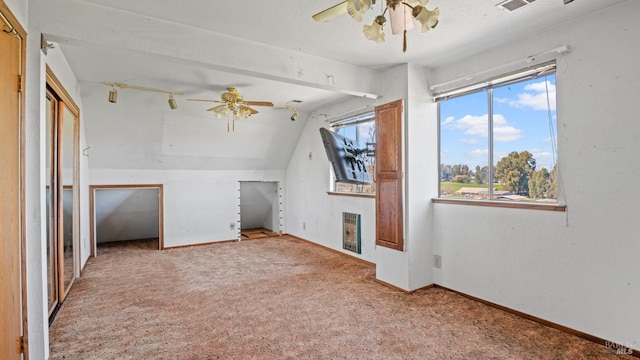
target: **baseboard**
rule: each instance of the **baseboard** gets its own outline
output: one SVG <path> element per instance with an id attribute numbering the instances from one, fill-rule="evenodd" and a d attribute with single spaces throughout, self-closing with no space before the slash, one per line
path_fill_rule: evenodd
<path id="1" fill-rule="evenodd" d="M 375 266 L 375 263 L 371 262 L 341 251 L 337 250 L 321 244 L 293 235 L 286 233 L 288 234 L 283 234 L 285 235 L 301 241 L 307 242 L 308 243 L 322 248 L 338 254 L 343 255 L 355 260 L 371 266 Z"/>
<path id="2" fill-rule="evenodd" d="M 402 292 L 406 294 L 411 294 L 416 292 L 416 291 L 428 289 L 436 287 L 436 285 L 434 284 L 427 285 L 423 287 L 417 289 L 411 290 L 406 290 L 386 282 L 378 279 L 374 279 L 374 281 L 380 284 L 400 292 Z"/>
<path id="3" fill-rule="evenodd" d="M 191 244 L 174 246 L 165 247 L 161 250 L 168 250 L 184 248 L 195 247 L 200 246 L 204 246 L 216 244 L 230 243 L 234 242 L 238 242 L 238 240 L 237 239 L 233 239 L 231 240 L 225 240 L 217 241 L 202 243 Z"/>
<path id="4" fill-rule="evenodd" d="M 625 354 L 640 358 L 640 350 L 631 348 L 624 344 L 620 344 L 589 334 L 531 315 L 479 298 L 439 285 L 434 285 L 434 287 L 449 291 L 472 300 L 515 315 L 551 328 L 576 336 L 603 346 L 607 348 L 607 350 L 614 354 Z"/>

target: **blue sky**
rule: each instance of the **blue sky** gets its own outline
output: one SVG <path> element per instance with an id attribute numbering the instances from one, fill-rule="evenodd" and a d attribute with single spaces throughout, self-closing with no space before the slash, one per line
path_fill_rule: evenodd
<path id="1" fill-rule="evenodd" d="M 548 76 L 495 88 L 493 92 L 494 146 L 494 165 L 511 151 L 529 151 L 537 161 L 537 169 L 544 167 L 551 171 L 557 157 L 554 153 L 554 143 L 556 128 L 556 98 L 555 73 Z M 488 165 L 488 107 L 487 90 L 441 102 L 440 106 L 441 116 L 441 164 L 467 164 L 473 170 L 478 165 L 482 167 Z"/>

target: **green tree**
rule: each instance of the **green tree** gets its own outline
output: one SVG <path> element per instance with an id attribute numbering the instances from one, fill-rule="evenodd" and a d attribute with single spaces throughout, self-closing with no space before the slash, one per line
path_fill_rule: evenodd
<path id="1" fill-rule="evenodd" d="M 530 197 L 534 199 L 538 199 L 551 198 L 551 193 L 552 183 L 550 174 L 546 168 L 542 168 L 535 172 L 532 177 L 529 181 L 529 193 Z"/>
<path id="2" fill-rule="evenodd" d="M 498 161 L 495 172 L 496 179 L 503 185 L 503 189 L 519 195 L 529 196 L 529 180 L 535 171 L 536 166 L 536 162 L 531 153 L 525 151 L 518 153 L 517 151 L 513 151 L 507 156 Z"/>
<path id="3" fill-rule="evenodd" d="M 558 178 L 558 167 L 557 162 L 552 169 L 550 173 L 550 175 L 551 187 L 549 191 L 549 198 L 553 199 L 557 199 L 558 197 L 558 185 L 559 187 Z"/>
<path id="4" fill-rule="evenodd" d="M 474 178 L 475 182 L 478 184 L 482 184 L 483 182 L 482 170 L 480 166 L 478 164 L 475 169 Z"/>

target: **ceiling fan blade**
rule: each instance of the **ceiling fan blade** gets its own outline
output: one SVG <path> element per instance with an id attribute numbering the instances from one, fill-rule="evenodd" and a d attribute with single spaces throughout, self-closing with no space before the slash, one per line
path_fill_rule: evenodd
<path id="1" fill-rule="evenodd" d="M 261 101 L 246 101 L 244 102 L 248 105 L 257 106 L 261 106 L 272 107 L 275 105 L 271 102 Z"/>
<path id="2" fill-rule="evenodd" d="M 322 11 L 312 16 L 312 18 L 317 22 L 325 22 L 330 20 L 334 18 L 347 12 L 347 1 L 345 1 L 340 3 Z"/>
<path id="3" fill-rule="evenodd" d="M 214 112 L 218 110 L 226 107 L 226 105 L 218 105 L 216 106 L 208 109 L 205 111 L 214 111 Z"/>
<path id="4" fill-rule="evenodd" d="M 218 100 L 204 99 L 196 99 L 190 98 L 186 100 L 188 101 L 192 101 L 203 102 L 212 102 L 221 103 L 223 102 Z"/>
<path id="5" fill-rule="evenodd" d="M 258 111 L 250 107 L 246 106 L 240 106 L 240 111 L 243 112 L 247 113 L 247 116 L 250 116 L 258 113 Z"/>

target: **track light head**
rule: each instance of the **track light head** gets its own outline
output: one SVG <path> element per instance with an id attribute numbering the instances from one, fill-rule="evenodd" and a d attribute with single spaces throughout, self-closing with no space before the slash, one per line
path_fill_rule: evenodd
<path id="1" fill-rule="evenodd" d="M 117 98 L 118 94 L 116 90 L 113 88 L 109 91 L 108 100 L 111 103 L 115 103 L 117 102 Z"/>
<path id="2" fill-rule="evenodd" d="M 298 117 L 298 113 L 297 110 L 294 110 L 294 112 L 291 117 L 291 119 L 290 117 L 291 121 L 296 121 L 297 117 Z"/>
<path id="3" fill-rule="evenodd" d="M 169 98 L 168 101 L 169 105 L 172 110 L 177 109 L 177 103 L 174 97 L 173 98 L 173 94 L 169 94 Z"/>

